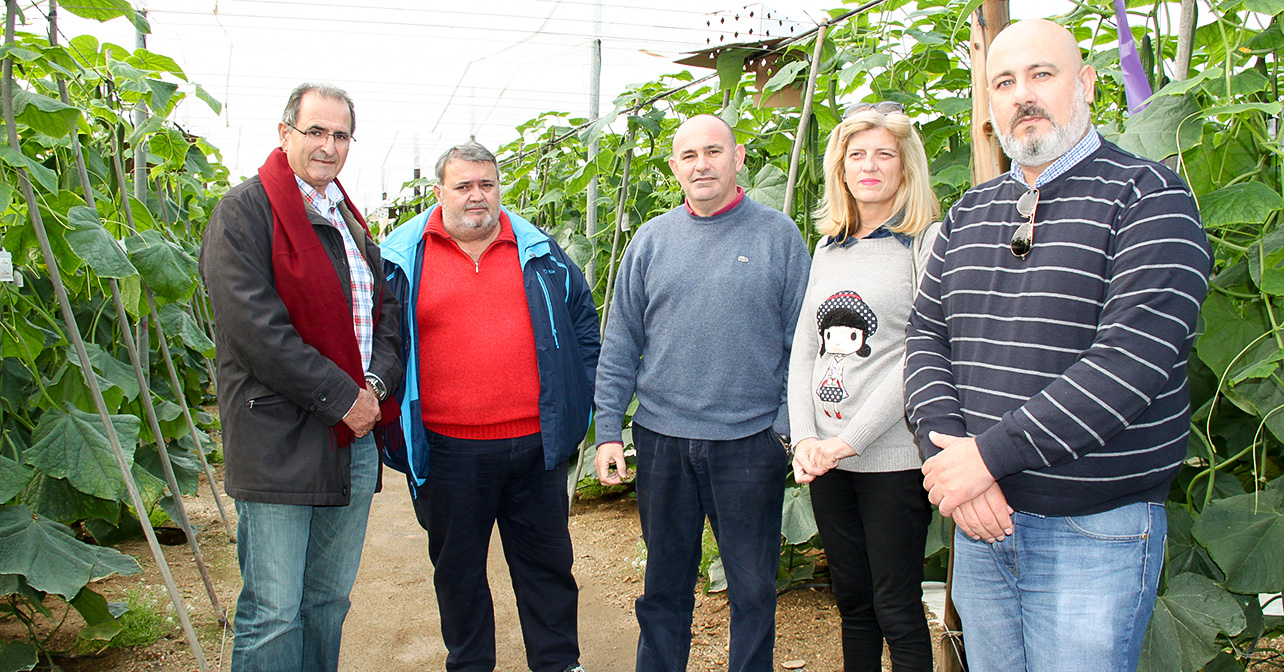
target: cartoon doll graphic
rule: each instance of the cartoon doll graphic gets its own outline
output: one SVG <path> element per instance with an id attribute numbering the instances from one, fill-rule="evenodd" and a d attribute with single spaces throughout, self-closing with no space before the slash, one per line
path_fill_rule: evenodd
<path id="1" fill-rule="evenodd" d="M 816 390 L 821 408 L 827 416 L 843 419 L 838 404 L 850 396 L 843 383 L 847 357 L 854 354 L 861 357 L 870 357 L 871 349 L 867 341 L 877 330 L 877 318 L 857 292 L 844 290 L 832 295 L 821 304 L 816 312 L 821 344 L 819 356 L 824 360 L 828 355 L 829 359 L 825 364 L 825 373 Z"/>

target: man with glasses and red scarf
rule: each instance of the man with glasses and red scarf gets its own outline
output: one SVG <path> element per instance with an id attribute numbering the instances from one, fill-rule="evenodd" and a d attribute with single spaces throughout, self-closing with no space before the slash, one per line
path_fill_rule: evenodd
<path id="1" fill-rule="evenodd" d="M 202 245 L 200 269 L 210 297 L 216 329 L 219 400 L 228 494 L 236 500 L 238 559 L 244 585 L 236 608 L 232 671 L 337 670 L 343 623 L 359 564 L 369 510 L 379 471 L 378 449 L 399 450 L 398 403 L 388 395 L 402 380 L 400 306 L 384 280 L 381 257 L 359 212 L 336 179 L 346 160 L 354 129 L 353 103 L 346 93 L 330 86 L 303 84 L 292 92 L 278 127 L 280 141 L 256 175 L 229 191 L 214 209 Z"/>
<path id="2" fill-rule="evenodd" d="M 1186 368 L 1211 265 L 1210 249 L 1189 187 L 1167 167 L 1121 151 L 1094 130 L 1089 109 L 1097 79 L 1070 33 L 1051 21 L 1035 20 L 1012 24 L 993 41 L 986 63 L 992 120 L 1013 171 L 969 190 L 946 216 L 910 319 L 905 373 L 907 408 L 924 453 L 924 485 L 932 502 L 955 521 L 953 597 L 963 623 L 969 668 L 975 672 L 1034 670 L 1134 670 L 1155 601 L 1166 533 L 1165 498 L 1186 454 L 1190 410 Z"/>

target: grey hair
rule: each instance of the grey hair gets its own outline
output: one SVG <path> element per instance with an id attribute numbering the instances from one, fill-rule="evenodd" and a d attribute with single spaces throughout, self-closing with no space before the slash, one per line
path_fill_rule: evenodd
<path id="1" fill-rule="evenodd" d="M 314 92 L 321 97 L 346 103 L 350 117 L 350 123 L 349 134 L 355 134 L 355 117 L 354 104 L 347 92 L 332 85 L 311 83 L 303 83 L 294 88 L 289 97 L 282 116 L 282 122 L 290 126 L 296 126 L 302 99 L 307 93 Z"/>
<path id="2" fill-rule="evenodd" d="M 442 184 L 444 180 L 444 173 L 446 165 L 452 161 L 484 162 L 492 164 L 495 168 L 497 179 L 499 174 L 498 162 L 494 154 L 481 144 L 475 141 L 470 141 L 450 148 L 440 156 L 435 165 L 435 176 L 438 184 Z"/>

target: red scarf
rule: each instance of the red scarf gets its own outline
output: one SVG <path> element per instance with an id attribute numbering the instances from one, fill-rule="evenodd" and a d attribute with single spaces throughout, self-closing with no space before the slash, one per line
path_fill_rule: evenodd
<path id="1" fill-rule="evenodd" d="M 258 173 L 270 202 L 273 215 L 273 267 L 276 289 L 289 314 L 291 322 L 303 341 L 340 367 L 363 390 L 366 384 L 350 306 L 342 290 L 341 280 L 307 216 L 302 195 L 285 153 L 279 148 L 272 151 Z M 392 451 L 400 447 L 401 433 L 397 424 L 399 404 L 392 394 L 380 405 L 381 417 L 374 431 L 376 442 L 382 451 Z M 332 446 L 342 448 L 350 445 L 356 436 L 346 423 L 341 421 L 330 427 Z M 336 180 L 350 211 L 369 236 L 368 227 L 354 204 Z M 380 291 L 373 305 L 380 306 L 383 286 L 376 283 Z M 376 310 L 374 317 L 377 326 L 380 312 Z"/>

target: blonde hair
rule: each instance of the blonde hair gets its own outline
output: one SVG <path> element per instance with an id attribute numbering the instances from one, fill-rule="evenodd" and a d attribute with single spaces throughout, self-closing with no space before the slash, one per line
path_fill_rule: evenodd
<path id="1" fill-rule="evenodd" d="M 874 128 L 886 128 L 896 139 L 901 162 L 901 183 L 893 200 L 893 212 L 905 212 L 900 224 L 889 228 L 893 232 L 911 236 L 920 235 L 940 214 L 940 204 L 930 185 L 928 164 L 924 147 L 919 135 L 904 112 L 881 113 L 872 108 L 848 115 L 830 134 L 824 160 L 825 187 L 823 200 L 816 213 L 816 228 L 821 234 L 829 236 L 851 236 L 859 230 L 861 223 L 856 201 L 847 188 L 845 180 L 845 157 L 847 144 L 853 135 Z"/>

